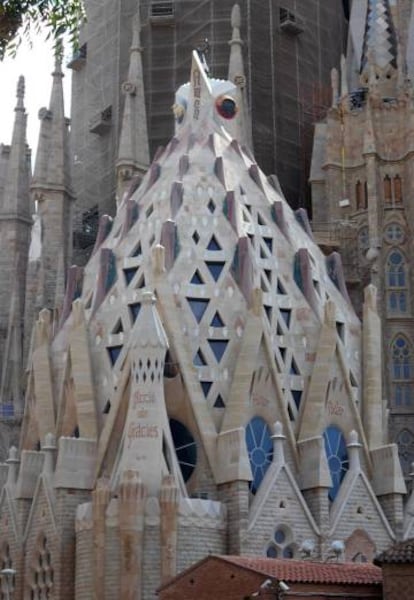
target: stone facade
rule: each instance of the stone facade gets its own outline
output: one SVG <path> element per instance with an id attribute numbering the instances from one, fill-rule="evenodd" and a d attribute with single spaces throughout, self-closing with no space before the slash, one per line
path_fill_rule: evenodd
<path id="1" fill-rule="evenodd" d="M 325 255 L 317 245 L 305 211 L 290 209 L 276 181 L 261 171 L 248 144 L 250 125 L 246 92 L 235 80 L 234 73 L 244 74 L 240 34 L 242 12 L 237 4 L 232 10 L 229 81 L 209 77 L 203 52 L 194 50 L 189 82 L 178 88 L 173 107 L 176 131 L 165 149 L 159 151 L 144 175 L 144 155 L 136 137 L 145 136 L 140 17 L 134 17 L 120 153 L 112 168 L 118 194 L 116 216 L 101 216 L 92 256 L 84 267 L 69 267 L 72 196 L 68 167 L 68 138 L 61 97 L 61 70 L 56 65 L 50 107 L 41 113 L 43 148 L 37 160 L 31 192 L 39 204 L 27 257 L 26 304 L 12 312 L 6 340 L 4 390 L 22 388 L 23 355 L 26 351 L 25 404 L 18 451 L 13 445 L 0 469 L 0 544 L 4 566 L 16 572 L 11 581 L 16 600 L 52 595 L 57 600 L 111 598 L 151 600 L 158 587 L 207 554 L 245 554 L 273 558 L 366 561 L 413 530 L 413 495 L 408 496 L 396 445 L 389 443 L 387 415 L 379 373 L 383 371 L 380 325 L 384 303 L 380 277 L 365 287 L 359 302 L 361 321 L 351 303 L 341 259 L 334 247 Z M 16 115 L 16 137 L 9 156 L 26 156 L 21 84 Z M 377 181 L 370 126 L 364 140 L 372 181 Z M 22 315 L 28 328 L 34 319 L 33 333 L 21 344 Z M 398 78 L 392 71 L 384 83 L 390 87 Z M 328 115 L 337 128 L 338 107 Z M 395 172 L 390 189 L 399 190 Z M 378 265 L 378 247 L 370 248 Z M 334 180 L 338 173 L 333 166 L 328 175 Z"/>
<path id="2" fill-rule="evenodd" d="M 412 234 L 413 160 L 412 156 L 414 115 L 412 82 L 407 75 L 414 67 L 413 57 L 408 50 L 413 38 L 414 14 L 411 2 L 373 2 L 365 0 L 354 4 L 351 15 L 348 57 L 342 61 L 340 78 L 336 70 L 332 72 L 332 106 L 325 122 L 316 125 L 311 177 L 313 204 L 313 226 L 317 241 L 327 249 L 338 248 L 343 257 L 348 288 L 358 313 L 362 315 L 362 289 L 370 280 L 377 287 L 381 334 L 375 344 L 382 344 L 384 362 L 382 379 L 375 377 L 376 394 L 382 394 L 385 408 L 389 411 L 389 440 L 397 442 L 405 474 L 408 479 L 414 455 L 414 405 L 413 306 Z M 365 14 L 368 20 L 366 29 L 361 22 Z"/>

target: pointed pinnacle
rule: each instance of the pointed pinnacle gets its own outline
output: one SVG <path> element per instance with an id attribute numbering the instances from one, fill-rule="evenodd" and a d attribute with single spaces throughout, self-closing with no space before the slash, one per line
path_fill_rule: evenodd
<path id="1" fill-rule="evenodd" d="M 16 93 L 17 101 L 17 102 L 15 110 L 23 110 L 24 112 L 24 106 L 25 84 L 25 80 L 23 76 L 21 75 L 18 80 Z"/>
<path id="2" fill-rule="evenodd" d="M 231 16 L 231 25 L 233 29 L 240 29 L 241 25 L 241 13 L 239 4 L 235 4 L 232 9 Z"/>

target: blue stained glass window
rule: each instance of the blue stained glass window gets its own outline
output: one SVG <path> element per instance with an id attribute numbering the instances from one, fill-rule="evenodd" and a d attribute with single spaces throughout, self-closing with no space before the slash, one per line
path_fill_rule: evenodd
<path id="1" fill-rule="evenodd" d="M 127 285 L 129 285 L 134 277 L 134 276 L 138 269 L 138 267 L 134 267 L 132 268 L 128 268 L 123 270 L 125 278 L 126 284 Z"/>
<path id="2" fill-rule="evenodd" d="M 118 358 L 121 352 L 123 345 L 120 345 L 116 346 L 108 347 L 107 349 L 112 366 L 114 365 Z"/>
<path id="3" fill-rule="evenodd" d="M 246 425 L 246 442 L 250 464 L 252 471 L 253 479 L 250 485 L 251 492 L 255 495 L 273 458 L 273 444 L 269 427 L 263 419 L 259 417 L 255 417 Z"/>
<path id="4" fill-rule="evenodd" d="M 181 422 L 174 419 L 170 419 L 169 422 L 178 462 L 181 470 L 184 481 L 187 482 L 191 476 L 195 468 L 197 461 L 197 445 L 191 433 Z"/>
<path id="5" fill-rule="evenodd" d="M 200 299 L 194 298 L 186 298 L 194 315 L 198 323 L 199 322 L 200 322 L 206 310 L 209 303 L 209 300 Z"/>
<path id="6" fill-rule="evenodd" d="M 266 555 L 269 558 L 277 558 L 278 556 L 277 548 L 275 546 L 271 545 L 267 548 Z"/>
<path id="7" fill-rule="evenodd" d="M 141 304 L 139 303 L 133 303 L 135 304 L 130 304 L 129 307 L 130 312 L 133 322 L 135 322 L 136 318 L 137 318 L 141 308 Z"/>
<path id="8" fill-rule="evenodd" d="M 214 354 L 217 361 L 218 362 L 220 362 L 223 356 L 228 344 L 228 340 L 208 340 L 210 346 Z"/>
<path id="9" fill-rule="evenodd" d="M 405 270 L 405 261 L 403 255 L 397 250 L 393 250 L 389 255 L 387 264 L 388 284 L 389 287 L 405 287 L 406 283 Z"/>
<path id="10" fill-rule="evenodd" d="M 392 347 L 392 361 L 393 379 L 398 380 L 405 380 L 413 378 L 412 349 L 406 338 L 402 336 L 398 336 L 394 341 Z"/>
<path id="11" fill-rule="evenodd" d="M 215 281 L 218 281 L 223 270 L 225 263 L 224 261 L 207 261 L 206 264 L 209 271 Z"/>
<path id="12" fill-rule="evenodd" d="M 345 439 L 340 429 L 334 426 L 329 426 L 325 431 L 323 435 L 325 444 L 325 449 L 331 476 L 332 480 L 332 486 L 329 491 L 329 500 L 334 501 L 335 497 L 336 497 L 343 479 L 348 469 L 349 465 L 347 449 Z"/>
<path id="13" fill-rule="evenodd" d="M 222 249 L 215 236 L 213 235 L 209 242 L 207 246 L 207 250 L 212 251 L 219 251 Z"/>

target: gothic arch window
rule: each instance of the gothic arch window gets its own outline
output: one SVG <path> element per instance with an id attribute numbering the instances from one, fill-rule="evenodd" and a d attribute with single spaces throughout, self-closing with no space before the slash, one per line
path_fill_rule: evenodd
<path id="1" fill-rule="evenodd" d="M 395 204 L 401 204 L 403 200 L 402 187 L 402 182 L 400 176 L 397 174 L 394 178 L 393 182 L 394 190 L 394 196 Z"/>
<path id="2" fill-rule="evenodd" d="M 403 429 L 397 437 L 396 442 L 398 446 L 400 460 L 401 464 L 404 474 L 408 475 L 410 473 L 411 467 L 412 462 L 414 462 L 414 436 L 412 432 L 407 429 Z"/>
<path id="3" fill-rule="evenodd" d="M 341 430 L 335 426 L 331 425 L 325 430 L 323 435 L 325 446 L 325 450 L 332 481 L 332 486 L 329 491 L 328 494 L 330 501 L 334 501 L 339 491 L 341 484 L 349 466 L 348 456 L 346 442 L 343 434 Z"/>
<path id="4" fill-rule="evenodd" d="M 357 210 L 365 210 L 367 207 L 367 201 L 364 184 L 363 184 L 359 179 L 356 184 L 356 188 L 355 192 L 356 194 L 356 206 Z"/>
<path id="5" fill-rule="evenodd" d="M 387 205 L 392 203 L 392 184 L 391 179 L 388 174 L 384 178 L 383 184 L 384 192 L 384 201 Z"/>
<path id="6" fill-rule="evenodd" d="M 0 600 L 7 600 L 12 597 L 15 587 L 15 578 L 14 574 L 11 578 L 7 577 L 1 577 L 0 582 Z M 8 569 L 13 569 L 13 565 L 10 553 L 9 543 L 4 543 L 1 549 L 0 560 L 0 564 L 1 570 Z"/>
<path id="7" fill-rule="evenodd" d="M 406 313 L 408 310 L 408 303 L 407 266 L 405 257 L 399 249 L 395 248 L 389 253 L 386 264 L 387 307 L 389 312 L 392 313 Z"/>
<path id="8" fill-rule="evenodd" d="M 53 592 L 54 574 L 51 562 L 51 556 L 48 545 L 47 538 L 43 535 L 40 539 L 38 544 L 34 562 L 31 568 L 29 588 L 30 592 L 29 596 L 30 600 L 48 600 L 52 598 Z"/>
<path id="9" fill-rule="evenodd" d="M 250 491 L 255 495 L 273 459 L 273 445 L 270 428 L 262 418 L 257 416 L 250 420 L 246 427 L 246 442 L 250 464 L 252 472 L 253 478 L 250 484 Z"/>
<path id="10" fill-rule="evenodd" d="M 393 244 L 394 245 L 403 243 L 405 239 L 405 233 L 404 229 L 398 222 L 393 222 L 388 224 L 385 228 L 384 233 L 384 237 L 385 241 L 389 244 Z"/>
<path id="11" fill-rule="evenodd" d="M 391 374 L 393 390 L 394 406 L 401 408 L 411 406 L 413 398 L 414 373 L 413 358 L 413 349 L 411 344 L 404 335 L 398 335 L 394 340 L 391 347 L 391 366 L 392 370 Z"/>
<path id="12" fill-rule="evenodd" d="M 294 558 L 296 548 L 292 541 L 293 537 L 290 528 L 284 525 L 278 525 L 276 528 L 271 539 L 268 544 L 266 550 L 266 556 L 269 558 L 281 558 L 290 559 Z"/>

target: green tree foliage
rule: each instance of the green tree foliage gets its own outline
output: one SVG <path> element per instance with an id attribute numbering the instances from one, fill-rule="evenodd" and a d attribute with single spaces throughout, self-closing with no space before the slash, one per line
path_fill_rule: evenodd
<path id="1" fill-rule="evenodd" d="M 52 38 L 57 41 L 64 35 L 68 36 L 71 43 L 76 46 L 79 25 L 85 19 L 83 0 L 0 0 L 0 60 L 7 54 L 14 54 L 22 40 L 25 38 L 30 40 L 31 32 L 44 29 L 48 38 Z"/>

